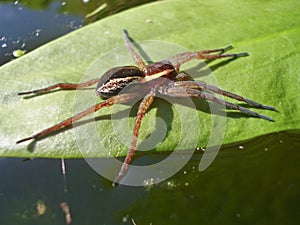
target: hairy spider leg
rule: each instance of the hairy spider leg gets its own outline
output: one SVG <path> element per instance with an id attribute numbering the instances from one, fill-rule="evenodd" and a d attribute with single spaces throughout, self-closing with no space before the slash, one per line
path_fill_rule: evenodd
<path id="1" fill-rule="evenodd" d="M 225 52 L 231 49 L 233 49 L 233 46 L 232 45 L 228 45 L 228 46 L 221 48 L 214 49 L 202 50 L 198 51 L 199 54 L 208 54 L 216 52 L 220 52 L 220 54 Z"/>
<path id="2" fill-rule="evenodd" d="M 241 111 L 242 112 L 251 116 L 256 117 L 270 121 L 274 121 L 273 119 L 264 115 L 260 114 L 238 105 L 228 102 L 216 97 L 215 96 L 211 94 L 206 92 L 188 88 L 176 87 L 168 87 L 170 88 L 161 89 L 160 92 L 162 94 L 173 97 L 195 97 L 205 99 L 225 106 L 228 108 Z"/>
<path id="3" fill-rule="evenodd" d="M 145 63 L 139 54 L 134 50 L 131 40 L 127 31 L 128 30 L 123 29 L 123 34 L 124 40 L 128 50 L 130 53 L 133 59 L 139 68 L 143 71 L 143 69 L 144 69 L 146 65 Z"/>
<path id="4" fill-rule="evenodd" d="M 99 82 L 100 78 L 95 78 L 97 79 L 92 79 L 84 83 L 77 84 L 69 83 L 58 83 L 45 88 L 34 90 L 25 92 L 21 92 L 17 94 L 19 95 L 34 94 L 38 94 L 47 92 L 54 89 L 59 88 L 65 90 L 74 90 L 78 88 L 88 87 Z"/>
<path id="5" fill-rule="evenodd" d="M 187 81 L 181 82 L 183 81 L 178 81 L 174 83 L 175 88 L 176 87 L 179 87 L 195 89 L 204 90 L 208 90 L 221 95 L 225 96 L 241 101 L 245 102 L 257 108 L 258 108 L 276 111 L 275 110 L 275 108 L 271 106 L 266 106 L 254 101 L 243 97 L 239 95 L 235 94 L 231 92 L 226 91 L 215 86 L 198 81 Z"/>
<path id="6" fill-rule="evenodd" d="M 237 53 L 227 54 L 221 54 L 224 52 L 232 48 L 232 46 L 231 45 L 224 48 L 215 49 L 209 50 L 205 50 L 194 52 L 185 52 L 177 54 L 169 58 L 168 60 L 176 69 L 178 73 L 181 65 L 193 59 L 210 59 L 229 58 L 234 58 L 247 56 L 250 55 L 246 52 Z M 219 54 L 211 54 L 209 53 L 214 53 L 212 52 L 222 52 Z"/>
<path id="7" fill-rule="evenodd" d="M 104 107 L 108 107 L 113 105 L 115 104 L 124 103 L 129 101 L 136 97 L 137 95 L 133 93 L 134 94 L 123 94 L 111 97 L 103 102 L 97 104 L 81 112 L 76 115 L 65 120 L 46 129 L 42 130 L 42 131 L 34 135 L 20 140 L 16 142 L 17 144 L 28 140 L 35 139 L 35 140 L 50 134 L 60 129 L 68 126 L 79 120 L 84 117 L 101 109 Z"/>
<path id="8" fill-rule="evenodd" d="M 135 151 L 139 132 L 142 120 L 153 101 L 155 96 L 154 91 L 152 91 L 147 95 L 146 95 L 140 104 L 139 107 L 135 121 L 132 138 L 131 141 L 129 150 L 118 175 L 113 184 L 113 186 L 116 186 L 122 179 L 125 175 L 128 169 L 128 165 L 130 164 Z"/>

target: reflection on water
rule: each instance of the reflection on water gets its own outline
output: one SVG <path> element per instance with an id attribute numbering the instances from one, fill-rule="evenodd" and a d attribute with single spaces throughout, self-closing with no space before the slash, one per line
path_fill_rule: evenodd
<path id="1" fill-rule="evenodd" d="M 71 0 L 63 1 L 52 0 L 42 1 L 38 0 L 22 1 L 8 1 L 0 0 L 0 25 L 1 29 L 0 38 L 0 66 L 15 58 L 13 54 L 14 50 L 24 50 L 28 52 L 54 39 L 77 29 L 87 24 L 132 7 L 149 2 L 154 0 L 131 1 L 115 0 L 111 1 L 87 0 L 79 0 L 75 1 Z M 104 9 L 89 18 L 85 19 L 85 16 L 92 12 L 104 3 L 108 4 Z"/>
<path id="2" fill-rule="evenodd" d="M 68 187 L 67 197 L 64 191 L 64 180 L 62 174 L 60 160 L 38 159 L 24 162 L 20 159 L 5 159 L 0 161 L 0 224 L 66 224 L 65 215 L 59 205 L 64 201 L 68 202 L 72 216 L 72 224 L 132 224 L 132 219 L 137 224 L 173 224 L 297 224 L 300 218 L 299 212 L 300 188 L 300 155 L 297 150 L 300 146 L 299 140 L 300 130 L 291 133 L 284 132 L 267 135 L 247 142 L 222 148 L 217 158 L 207 170 L 199 173 L 198 166 L 203 153 L 196 153 L 185 167 L 178 172 L 175 176 L 164 182 L 154 185 L 150 184 L 146 187 L 134 187 L 120 186 L 116 188 L 111 188 L 111 182 L 106 180 L 93 171 L 84 160 L 66 160 L 66 172 Z M 147 153 L 134 161 L 138 164 L 146 164 L 164 159 L 165 154 L 151 154 Z M 42 201 L 46 209 L 43 215 L 39 215 L 36 209 L 38 201 Z M 100 163 L 106 159 L 99 159 Z"/>
<path id="3" fill-rule="evenodd" d="M 6 63 L 14 58 L 13 53 L 16 50 L 24 50 L 28 52 L 56 38 L 74 30 L 83 25 L 82 18 L 79 16 L 59 14 L 56 11 L 59 5 L 56 2 L 48 6 L 47 11 L 33 10 L 25 6 L 21 6 L 13 4 L 5 4 L 0 6 L 0 25 L 1 29 L 0 44 L 0 65 Z"/>

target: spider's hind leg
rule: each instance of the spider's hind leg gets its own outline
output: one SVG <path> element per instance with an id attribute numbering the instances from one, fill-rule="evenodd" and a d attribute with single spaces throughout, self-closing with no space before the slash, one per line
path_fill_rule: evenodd
<path id="1" fill-rule="evenodd" d="M 137 95 L 133 93 L 134 94 L 127 94 L 117 95 L 110 98 L 87 109 L 63 121 L 43 130 L 42 131 L 31 136 L 20 140 L 16 142 L 18 144 L 25 141 L 32 140 L 32 139 L 37 140 L 46 136 L 53 133 L 58 130 L 66 127 L 69 126 L 75 122 L 88 115 L 98 111 L 103 108 L 105 107 L 109 107 L 115 104 L 124 103 L 128 102 L 136 97 Z"/>
<path id="2" fill-rule="evenodd" d="M 173 86 L 165 89 L 161 89 L 160 92 L 161 94 L 173 97 L 192 97 L 201 98 L 224 106 L 227 108 L 241 111 L 242 112 L 251 116 L 263 119 L 270 121 L 274 121 L 273 119 L 267 116 L 257 113 L 246 108 L 232 103 L 216 97 L 214 95 L 207 92 L 193 89 L 180 87 L 175 87 Z"/>
<path id="3" fill-rule="evenodd" d="M 271 106 L 263 105 L 259 103 L 236 94 L 219 88 L 213 85 L 207 84 L 203 82 L 199 81 L 178 81 L 174 83 L 174 86 L 177 87 L 187 88 L 201 90 L 208 90 L 217 94 L 221 95 L 240 101 L 244 102 L 257 108 L 275 111 L 277 110 L 275 108 Z"/>
<path id="4" fill-rule="evenodd" d="M 129 150 L 125 159 L 118 175 L 113 184 L 113 186 L 115 186 L 119 184 L 125 175 L 128 169 L 128 165 L 131 163 L 132 157 L 135 151 L 140 128 L 142 121 L 142 120 L 153 101 L 155 96 L 155 93 L 151 91 L 152 92 L 147 95 L 146 95 L 140 104 L 134 126 L 133 133 L 131 141 Z"/>

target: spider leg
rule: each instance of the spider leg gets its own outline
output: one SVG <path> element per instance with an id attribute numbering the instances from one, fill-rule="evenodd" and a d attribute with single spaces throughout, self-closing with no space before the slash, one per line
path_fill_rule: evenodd
<path id="1" fill-rule="evenodd" d="M 198 51 L 198 53 L 203 54 L 208 54 L 212 53 L 217 52 L 223 53 L 231 49 L 233 49 L 233 46 L 231 45 L 229 45 L 223 48 L 214 49 L 206 50 L 202 50 Z"/>
<path id="2" fill-rule="evenodd" d="M 221 95 L 225 96 L 241 101 L 245 102 L 257 108 L 258 108 L 276 111 L 275 110 L 275 108 L 271 106 L 269 106 L 263 105 L 252 100 L 248 99 L 236 94 L 226 91 L 215 86 L 198 81 L 178 81 L 174 83 L 175 88 L 176 87 L 179 87 L 195 89 L 202 90 L 208 90 Z"/>
<path id="3" fill-rule="evenodd" d="M 65 90 L 73 90 L 79 88 L 87 87 L 99 82 L 100 78 L 96 78 L 88 81 L 84 83 L 77 84 L 67 83 L 58 83 L 45 88 L 34 90 L 25 92 L 21 92 L 17 94 L 19 95 L 34 94 L 38 94 L 47 92 L 54 89 L 59 88 Z"/>
<path id="4" fill-rule="evenodd" d="M 234 58 L 248 56 L 248 53 L 245 52 L 228 54 L 222 54 L 226 51 L 232 48 L 232 46 L 230 45 L 224 48 L 223 48 L 208 50 L 203 50 L 195 52 L 185 52 L 178 54 L 175 55 L 168 59 L 169 62 L 179 71 L 180 66 L 184 63 L 193 59 L 209 59 L 228 58 Z M 209 54 L 215 52 L 221 52 L 217 54 Z"/>
<path id="5" fill-rule="evenodd" d="M 131 40 L 127 31 L 128 30 L 123 29 L 123 32 L 124 40 L 128 50 L 130 53 L 133 59 L 139 68 L 142 70 L 144 69 L 146 65 L 145 63 L 139 54 L 134 50 Z"/>
<path id="6" fill-rule="evenodd" d="M 17 144 L 28 140 L 35 139 L 35 140 L 45 136 L 54 132 L 60 129 L 68 126 L 79 120 L 84 117 L 99 110 L 104 107 L 108 107 L 119 103 L 124 103 L 129 101 L 136 97 L 136 94 L 123 94 L 121 95 L 113 96 L 105 101 L 97 104 L 81 112 L 74 116 L 69 118 L 42 131 L 34 135 L 20 140 L 16 142 Z"/>
<path id="7" fill-rule="evenodd" d="M 139 107 L 135 121 L 132 138 L 131 141 L 129 150 L 121 168 L 118 175 L 113 184 L 113 186 L 116 186 L 121 180 L 125 175 L 128 169 L 128 165 L 131 163 L 132 157 L 136 148 L 136 147 L 139 131 L 143 117 L 144 117 L 148 109 L 152 103 L 154 99 L 155 94 L 152 92 L 147 95 L 144 98 L 140 104 Z"/>
<path id="8" fill-rule="evenodd" d="M 188 88 L 176 87 L 168 87 L 170 88 L 165 88 L 158 91 L 162 94 L 167 95 L 173 97 L 195 97 L 205 99 L 219 104 L 231 109 L 238 110 L 242 112 L 251 116 L 256 117 L 270 121 L 274 121 L 273 119 L 264 115 L 255 112 L 243 107 L 221 99 L 216 97 L 213 95 L 209 93 L 202 91 Z"/>

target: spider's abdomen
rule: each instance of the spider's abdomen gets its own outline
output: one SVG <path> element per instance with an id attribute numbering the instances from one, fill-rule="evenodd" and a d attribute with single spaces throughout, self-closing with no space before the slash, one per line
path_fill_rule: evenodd
<path id="1" fill-rule="evenodd" d="M 97 85 L 96 89 L 96 93 L 97 95 L 102 97 L 103 98 L 108 98 L 116 95 L 124 88 L 135 81 L 140 79 L 140 78 L 144 77 L 144 73 L 137 67 L 133 66 L 125 66 L 121 67 L 116 67 L 109 70 L 103 75 Z"/>

